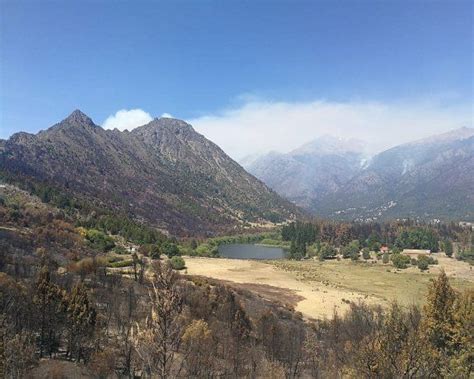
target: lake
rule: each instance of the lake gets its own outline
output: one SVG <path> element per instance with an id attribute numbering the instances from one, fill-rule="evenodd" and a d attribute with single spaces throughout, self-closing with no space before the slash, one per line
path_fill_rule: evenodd
<path id="1" fill-rule="evenodd" d="M 280 259 L 285 257 L 285 252 L 282 248 L 278 247 L 273 247 L 250 244 L 223 244 L 218 247 L 218 250 L 221 257 L 237 259 Z"/>

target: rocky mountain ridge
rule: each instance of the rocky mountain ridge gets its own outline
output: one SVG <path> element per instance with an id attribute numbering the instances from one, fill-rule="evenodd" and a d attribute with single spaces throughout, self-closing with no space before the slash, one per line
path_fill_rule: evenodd
<path id="1" fill-rule="evenodd" d="M 105 130 L 77 109 L 68 117 L 52 127 L 37 134 L 17 133 L 7 140 L 0 142 L 0 170 L 10 177 L 43 182 L 67 192 L 94 202 L 100 206 L 118 210 L 154 226 L 178 234 L 187 235 L 195 234 L 206 235 L 230 230 L 254 223 L 261 224 L 284 220 L 300 213 L 297 208 L 268 188 L 229 157 L 216 145 L 195 131 L 192 126 L 183 121 L 169 118 L 156 119 L 131 131 Z"/>

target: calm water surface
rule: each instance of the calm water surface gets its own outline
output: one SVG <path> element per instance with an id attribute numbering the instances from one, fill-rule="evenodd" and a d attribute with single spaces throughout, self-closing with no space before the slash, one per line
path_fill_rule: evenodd
<path id="1" fill-rule="evenodd" d="M 224 244 L 219 246 L 218 250 L 221 257 L 231 258 L 238 259 L 280 259 L 285 257 L 285 252 L 282 248 L 278 247 L 274 247 L 262 246 L 251 244 Z"/>

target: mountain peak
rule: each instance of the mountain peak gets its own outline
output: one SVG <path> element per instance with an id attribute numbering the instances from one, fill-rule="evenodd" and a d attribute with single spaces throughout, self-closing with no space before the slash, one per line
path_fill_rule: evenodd
<path id="1" fill-rule="evenodd" d="M 168 127 L 181 128 L 185 127 L 186 128 L 191 128 L 192 130 L 192 126 L 186 122 L 182 120 L 174 118 L 164 117 L 159 117 L 161 118 L 156 118 L 150 123 L 153 123 L 158 126 Z"/>
<path id="2" fill-rule="evenodd" d="M 412 142 L 407 143 L 408 146 L 413 145 L 437 144 L 444 143 L 450 143 L 456 141 L 463 140 L 474 136 L 474 128 L 464 126 L 459 128 L 455 129 L 439 134 L 438 134 Z"/>
<path id="3" fill-rule="evenodd" d="M 147 124 L 137 128 L 133 129 L 132 133 L 138 135 L 148 135 L 151 133 L 155 134 L 156 133 L 171 132 L 177 134 L 185 133 L 194 132 L 193 127 L 189 124 L 182 120 L 172 118 L 162 117 L 160 118 L 156 118 Z"/>
<path id="4" fill-rule="evenodd" d="M 338 154 L 355 153 L 360 154 L 364 152 L 366 146 L 365 142 L 355 139 L 348 139 L 327 135 L 323 135 L 316 139 L 301 146 L 289 153 L 293 155 L 308 154 L 318 154 L 322 155 L 333 154 L 340 155 Z"/>
<path id="5" fill-rule="evenodd" d="M 95 125 L 91 118 L 89 117 L 80 110 L 76 109 L 65 119 L 61 122 L 64 123 L 72 124 L 76 125 L 76 124 L 88 126 L 93 126 Z"/>

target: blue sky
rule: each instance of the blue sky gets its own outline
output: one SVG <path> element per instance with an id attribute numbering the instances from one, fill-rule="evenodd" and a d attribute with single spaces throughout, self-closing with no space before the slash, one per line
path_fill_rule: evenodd
<path id="1" fill-rule="evenodd" d="M 194 1 L 45 1 L 2 0 L 0 4 L 1 26 L 0 138 L 5 138 L 19 130 L 34 132 L 54 124 L 78 107 L 100 124 L 109 116 L 122 109 L 142 109 L 153 116 L 169 113 L 178 118 L 195 121 L 205 133 L 204 120 L 216 119 L 258 104 L 306 104 L 321 100 L 329 104 L 371 104 L 399 108 L 406 103 L 436 112 L 459 115 L 445 124 L 447 129 L 472 122 L 473 84 L 473 9 L 470 1 Z"/>

